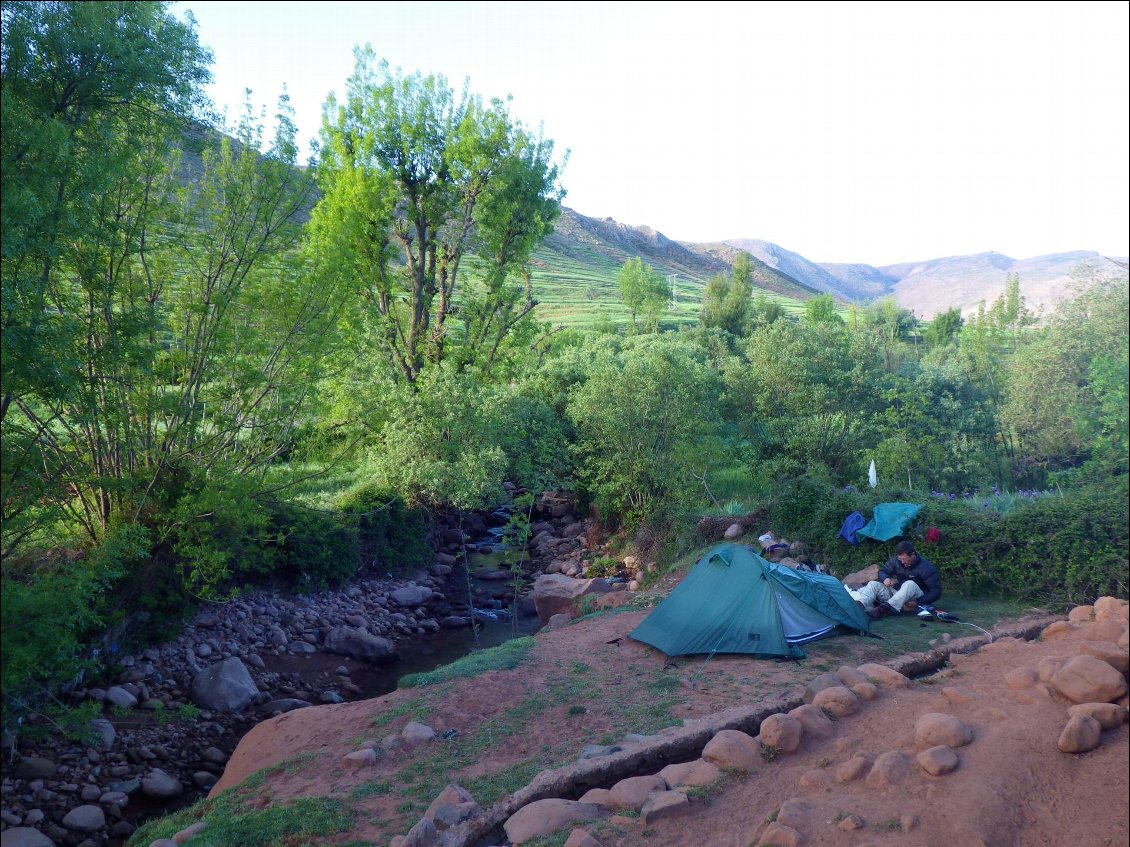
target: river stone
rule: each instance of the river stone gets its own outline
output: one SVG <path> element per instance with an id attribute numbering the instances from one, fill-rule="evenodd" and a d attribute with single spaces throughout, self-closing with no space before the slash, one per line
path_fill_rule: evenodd
<path id="1" fill-rule="evenodd" d="M 919 750 L 941 745 L 956 748 L 970 743 L 973 739 L 973 730 L 959 718 L 943 713 L 928 713 L 919 717 L 915 723 L 915 740 Z"/>
<path id="2" fill-rule="evenodd" d="M 684 792 L 669 790 L 651 792 L 644 801 L 640 810 L 640 819 L 645 826 L 652 824 L 660 819 L 681 816 L 687 813 L 690 809 L 688 796 Z"/>
<path id="3" fill-rule="evenodd" d="M 799 748 L 803 731 L 803 726 L 799 720 L 789 715 L 779 713 L 768 716 L 761 724 L 759 730 L 761 743 L 766 746 L 785 754 L 793 753 Z"/>
<path id="4" fill-rule="evenodd" d="M 657 791 L 666 791 L 667 785 L 664 779 L 656 774 L 624 778 L 610 788 L 607 803 L 603 805 L 622 810 L 639 811 L 650 794 Z"/>
<path id="5" fill-rule="evenodd" d="M 1079 715 L 1094 718 L 1103 729 L 1113 729 L 1118 727 L 1127 720 L 1127 711 L 1125 707 L 1112 703 L 1085 703 L 1075 705 L 1068 708 L 1068 715 L 1073 716 Z"/>
<path id="6" fill-rule="evenodd" d="M 904 754 L 897 750 L 892 750 L 881 755 L 876 759 L 866 780 L 866 784 L 869 788 L 876 789 L 895 787 L 902 788 L 906 779 L 910 772 L 910 762 Z"/>
<path id="7" fill-rule="evenodd" d="M 117 734 L 115 729 L 111 722 L 104 718 L 97 718 L 90 721 L 88 726 L 97 737 L 98 749 L 104 750 L 108 750 L 112 748 L 116 739 Z"/>
<path id="8" fill-rule="evenodd" d="M 271 714 L 278 712 L 283 713 L 297 709 L 304 708 L 312 705 L 312 703 L 303 699 L 293 698 L 281 698 L 281 699 L 270 701 L 263 707 L 265 711 Z"/>
<path id="9" fill-rule="evenodd" d="M 669 788 L 694 787 L 710 785 L 722 776 L 722 770 L 713 764 L 699 759 L 694 761 L 669 765 L 663 768 L 658 774 L 665 782 Z"/>
<path id="10" fill-rule="evenodd" d="M 0 837 L 0 847 L 55 847 L 54 842 L 46 835 L 33 827 L 15 827 L 4 830 Z"/>
<path id="11" fill-rule="evenodd" d="M 103 810 L 97 805 L 88 804 L 79 806 L 71 810 L 62 820 L 63 826 L 72 831 L 83 833 L 95 833 L 104 827 L 106 822 Z"/>
<path id="12" fill-rule="evenodd" d="M 947 774 L 953 771 L 958 767 L 959 759 L 956 753 L 948 746 L 943 744 L 932 747 L 919 753 L 916 758 L 920 767 L 928 773 L 934 776 L 939 776 Z"/>
<path id="13" fill-rule="evenodd" d="M 185 791 L 184 786 L 179 780 L 160 769 L 154 769 L 151 773 L 141 779 L 142 794 L 151 797 L 164 798 L 177 797 Z"/>
<path id="14" fill-rule="evenodd" d="M 17 765 L 15 769 L 15 777 L 28 781 L 53 777 L 57 771 L 57 765 L 51 760 L 41 757 L 24 757 Z"/>
<path id="15" fill-rule="evenodd" d="M 119 686 L 114 686 L 107 690 L 105 700 L 115 706 L 123 708 L 133 708 L 137 702 L 137 697 L 132 694 L 124 688 Z"/>
<path id="16" fill-rule="evenodd" d="M 760 744 L 752 737 L 739 730 L 724 729 L 715 734 L 702 750 L 702 758 L 723 769 L 738 768 L 752 770 L 762 761 Z"/>
<path id="17" fill-rule="evenodd" d="M 343 626 L 332 628 L 326 635 L 324 646 L 325 652 L 377 662 L 393 661 L 397 656 L 392 642 L 385 638 L 371 635 L 363 631 Z"/>
<path id="18" fill-rule="evenodd" d="M 815 698 L 816 694 L 822 690 L 833 687 L 842 686 L 843 682 L 837 675 L 831 672 L 824 672 L 813 678 L 807 684 L 803 696 L 805 704 L 811 704 Z"/>
<path id="19" fill-rule="evenodd" d="M 423 586 L 410 586 L 393 590 L 390 595 L 394 602 L 403 607 L 414 607 L 422 605 L 431 598 L 433 593 L 431 589 Z"/>
<path id="20" fill-rule="evenodd" d="M 434 729 L 429 726 L 418 722 L 412 721 L 407 724 L 400 733 L 401 737 L 406 743 L 413 744 L 430 741 L 437 737 Z"/>
<path id="21" fill-rule="evenodd" d="M 836 734 L 836 728 L 833 722 L 821 708 L 810 703 L 806 703 L 786 713 L 799 722 L 803 729 L 803 736 L 818 740 L 828 739 Z"/>
<path id="22" fill-rule="evenodd" d="M 442 806 L 435 811 L 432 818 L 437 830 L 443 831 L 459 825 L 477 816 L 481 812 L 481 808 L 475 801 Z"/>
<path id="23" fill-rule="evenodd" d="M 765 829 L 757 843 L 758 847 L 799 847 L 802 843 L 802 836 L 797 830 L 774 821 Z"/>
<path id="24" fill-rule="evenodd" d="M 232 657 L 208 667 L 196 674 L 192 681 L 191 690 L 192 699 L 196 705 L 202 708 L 220 712 L 238 712 L 251 703 L 258 694 L 258 689 L 242 661 L 236 657 Z"/>
<path id="25" fill-rule="evenodd" d="M 197 771 L 192 774 L 192 781 L 195 786 L 206 791 L 211 789 L 218 781 L 219 777 L 215 774 L 205 771 Z"/>
<path id="26" fill-rule="evenodd" d="M 537 579 L 533 588 L 533 596 L 536 613 L 544 624 L 556 613 L 575 613 L 575 604 L 581 597 L 598 593 L 609 593 L 613 588 L 602 578 L 580 580 L 559 574 L 545 574 Z"/>
<path id="27" fill-rule="evenodd" d="M 171 840 L 178 845 L 182 845 L 186 843 L 196 835 L 207 828 L 207 821 L 198 821 L 179 831 L 173 835 Z"/>
<path id="28" fill-rule="evenodd" d="M 841 685 L 826 688 L 818 691 L 812 700 L 812 704 L 828 712 L 837 717 L 845 717 L 855 714 L 859 709 L 859 696 L 849 689 Z"/>

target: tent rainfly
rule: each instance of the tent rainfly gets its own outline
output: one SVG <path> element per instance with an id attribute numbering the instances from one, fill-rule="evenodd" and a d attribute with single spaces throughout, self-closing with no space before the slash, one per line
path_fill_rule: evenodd
<path id="1" fill-rule="evenodd" d="M 868 635 L 869 619 L 840 582 L 831 576 L 801 571 L 769 562 L 742 545 L 720 544 L 703 555 L 669 596 L 628 635 L 634 639 L 650 645 L 671 656 L 720 653 L 798 658 L 804 656 L 798 645 L 835 634 L 838 626 Z"/>

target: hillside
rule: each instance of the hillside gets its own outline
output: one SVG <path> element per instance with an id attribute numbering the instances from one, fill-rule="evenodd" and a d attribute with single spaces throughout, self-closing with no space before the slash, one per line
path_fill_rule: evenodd
<path id="1" fill-rule="evenodd" d="M 1005 276 L 1010 273 L 1018 274 L 1021 293 L 1030 309 L 1048 311 L 1074 293 L 1075 289 L 1092 277 L 1127 276 L 1125 267 L 1093 251 L 1078 251 L 1017 260 L 995 253 L 938 259 L 913 265 L 901 265 L 882 268 L 883 272 L 898 279 L 892 290 L 897 302 L 904 307 L 913 309 L 918 316 L 928 318 L 956 306 L 966 315 L 975 312 L 980 302 L 990 303 L 1003 293 Z"/>
<path id="2" fill-rule="evenodd" d="M 667 324 L 691 323 L 696 320 L 703 287 L 709 276 L 728 271 L 739 249 L 751 254 L 755 291 L 781 303 L 789 313 L 800 313 L 806 300 L 825 292 L 844 304 L 864 304 L 888 296 L 923 320 L 955 306 L 967 315 L 1003 294 L 1007 274 L 1019 274 L 1021 292 L 1030 310 L 1048 312 L 1089 278 L 1127 275 L 1127 260 L 1107 258 L 1093 251 L 1076 251 L 1018 260 L 996 252 L 942 258 L 878 267 L 866 264 L 817 263 L 773 243 L 756 238 L 702 243 L 675 241 L 647 226 L 631 226 L 606 218 L 595 220 L 564 207 L 555 231 L 537 251 L 533 261 L 539 318 L 565 325 L 590 325 L 600 317 L 624 323 L 628 315 L 619 302 L 617 271 L 627 259 L 637 256 L 670 279 L 675 289 L 675 304 Z"/>
<path id="3" fill-rule="evenodd" d="M 591 218 L 563 206 L 554 231 L 537 250 L 531 260 L 538 319 L 560 326 L 590 327 L 600 321 L 627 324 L 630 315 L 620 302 L 617 275 L 624 262 L 637 256 L 670 280 L 675 298 L 664 324 L 667 328 L 697 323 L 703 288 L 711 276 L 728 271 L 739 249 L 750 253 L 755 296 L 766 296 L 780 304 L 788 314 L 800 314 L 804 302 L 821 293 L 830 294 L 842 304 L 863 304 L 889 296 L 924 320 L 955 306 L 967 315 L 1003 294 L 1007 274 L 1020 274 L 1020 291 L 1030 309 L 1048 311 L 1075 290 L 1077 277 L 1127 276 L 1127 259 L 1105 257 L 1093 251 L 1076 251 L 1018 260 L 995 252 L 941 258 L 884 266 L 815 262 L 774 243 L 754 238 L 697 243 L 674 240 L 648 226 L 632 226 L 607 218 Z M 186 133 L 180 174 L 183 183 L 194 184 L 202 173 L 201 147 L 216 139 L 217 131 L 196 125 Z M 313 193 L 301 216 L 306 220 L 317 199 Z"/>
<path id="4" fill-rule="evenodd" d="M 565 206 L 551 234 L 533 256 L 533 275 L 537 292 L 539 318 L 567 325 L 589 325 L 601 316 L 622 324 L 629 316 L 620 303 L 617 275 L 625 261 L 637 256 L 671 281 L 675 300 L 668 323 L 696 323 L 703 289 L 710 276 L 728 271 L 737 249 L 724 244 L 689 244 L 675 241 L 647 226 L 634 227 L 608 219 L 589 218 Z M 803 302 L 819 292 L 755 258 L 751 264 L 756 294 L 764 294 L 781 303 L 789 313 L 799 311 Z"/>

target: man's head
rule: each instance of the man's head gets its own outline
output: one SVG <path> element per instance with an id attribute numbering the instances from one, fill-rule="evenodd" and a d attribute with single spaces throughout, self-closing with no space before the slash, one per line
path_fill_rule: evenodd
<path id="1" fill-rule="evenodd" d="M 896 547 L 896 556 L 902 566 L 908 568 L 914 565 L 918 558 L 914 545 L 909 541 L 905 540 L 898 543 Z"/>

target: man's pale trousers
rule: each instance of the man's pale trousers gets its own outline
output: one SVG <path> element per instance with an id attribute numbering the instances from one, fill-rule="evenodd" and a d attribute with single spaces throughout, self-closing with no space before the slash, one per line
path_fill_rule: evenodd
<path id="1" fill-rule="evenodd" d="M 859 589 L 847 589 L 850 595 L 869 609 L 881 602 L 886 602 L 893 608 L 900 611 L 906 603 L 912 600 L 916 600 L 924 594 L 920 587 L 913 581 L 905 581 L 897 592 L 878 581 L 871 581 Z"/>

